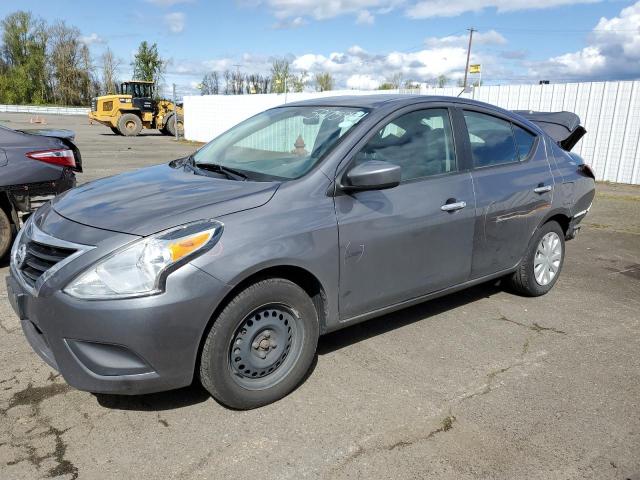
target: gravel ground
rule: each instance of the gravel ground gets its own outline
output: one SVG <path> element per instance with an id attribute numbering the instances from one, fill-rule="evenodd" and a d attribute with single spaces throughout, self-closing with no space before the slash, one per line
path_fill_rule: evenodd
<path id="1" fill-rule="evenodd" d="M 322 337 L 313 371 L 300 388 L 280 402 L 251 412 L 228 411 L 195 386 L 171 392 L 135 397 L 97 395 L 73 390 L 32 352 L 5 297 L 4 282 L 0 283 L 0 435 L 0 479 L 67 478 L 203 478 L 338 479 L 349 478 L 454 479 L 640 479 L 640 187 L 599 184 L 596 201 L 577 239 L 568 243 L 565 266 L 557 286 L 546 296 L 534 299 L 519 297 L 489 283 Z M 81 117 L 47 117 L 50 126 L 73 128 L 83 154 L 86 173 L 78 177 L 81 182 L 176 158 L 194 150 L 197 146 L 152 133 L 136 138 L 119 137 Z M 28 125 L 29 116 L 0 114 L 0 122 L 15 127 Z M 0 264 L 0 277 L 8 273 L 6 262 Z"/>

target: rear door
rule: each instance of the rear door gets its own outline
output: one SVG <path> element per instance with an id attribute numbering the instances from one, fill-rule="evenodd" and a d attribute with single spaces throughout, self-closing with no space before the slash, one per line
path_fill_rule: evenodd
<path id="1" fill-rule="evenodd" d="M 341 175 L 360 162 L 383 160 L 402 167 L 402 183 L 390 189 L 355 192 L 336 196 L 335 201 L 338 223 L 341 259 L 340 274 L 340 313 L 343 320 L 376 310 L 466 281 L 470 274 L 475 208 L 471 176 L 457 156 L 449 108 L 445 106 L 438 108 L 425 108 L 397 114 L 375 127 L 373 132 L 356 146 L 355 153 Z"/>
<path id="2" fill-rule="evenodd" d="M 474 106 L 458 110 L 458 114 L 463 117 L 467 130 L 466 140 L 473 167 L 472 172 L 473 184 L 476 196 L 476 223 L 471 277 L 475 279 L 514 267 L 522 258 L 530 238 L 552 204 L 554 182 L 544 145 L 544 139 L 535 132 L 499 113 Z"/>

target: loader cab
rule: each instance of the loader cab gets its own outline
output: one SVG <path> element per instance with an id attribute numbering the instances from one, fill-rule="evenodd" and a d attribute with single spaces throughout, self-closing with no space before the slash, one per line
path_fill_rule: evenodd
<path id="1" fill-rule="evenodd" d="M 155 87 L 154 82 L 138 81 L 128 81 L 120 84 L 118 93 L 124 95 L 130 95 L 134 98 L 153 98 L 154 94 Z"/>
<path id="2" fill-rule="evenodd" d="M 134 108 L 138 109 L 142 112 L 153 112 L 155 107 L 154 102 L 155 85 L 154 82 L 138 81 L 128 81 L 120 84 L 119 93 L 123 95 L 131 95 L 132 99 L 132 104 Z"/>

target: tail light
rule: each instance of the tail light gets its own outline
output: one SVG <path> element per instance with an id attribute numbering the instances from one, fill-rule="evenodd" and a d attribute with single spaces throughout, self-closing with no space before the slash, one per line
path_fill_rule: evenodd
<path id="1" fill-rule="evenodd" d="M 51 150 L 29 152 L 25 154 L 28 158 L 64 167 L 76 168 L 76 163 L 73 151 L 68 149 L 53 149 Z"/>

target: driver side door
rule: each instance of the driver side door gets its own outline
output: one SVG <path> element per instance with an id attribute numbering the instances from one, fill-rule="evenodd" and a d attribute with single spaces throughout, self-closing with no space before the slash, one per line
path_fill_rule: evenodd
<path id="1" fill-rule="evenodd" d="M 475 217 L 475 202 L 471 177 L 457 153 L 449 107 L 442 107 L 408 111 L 378 125 L 373 133 L 356 147 L 356 152 L 340 175 L 345 175 L 354 166 L 369 160 L 381 160 L 401 166 L 402 180 L 398 186 L 388 189 L 338 193 L 335 198 L 341 258 L 339 299 L 341 321 L 348 320 L 467 281 L 470 275 Z"/>

